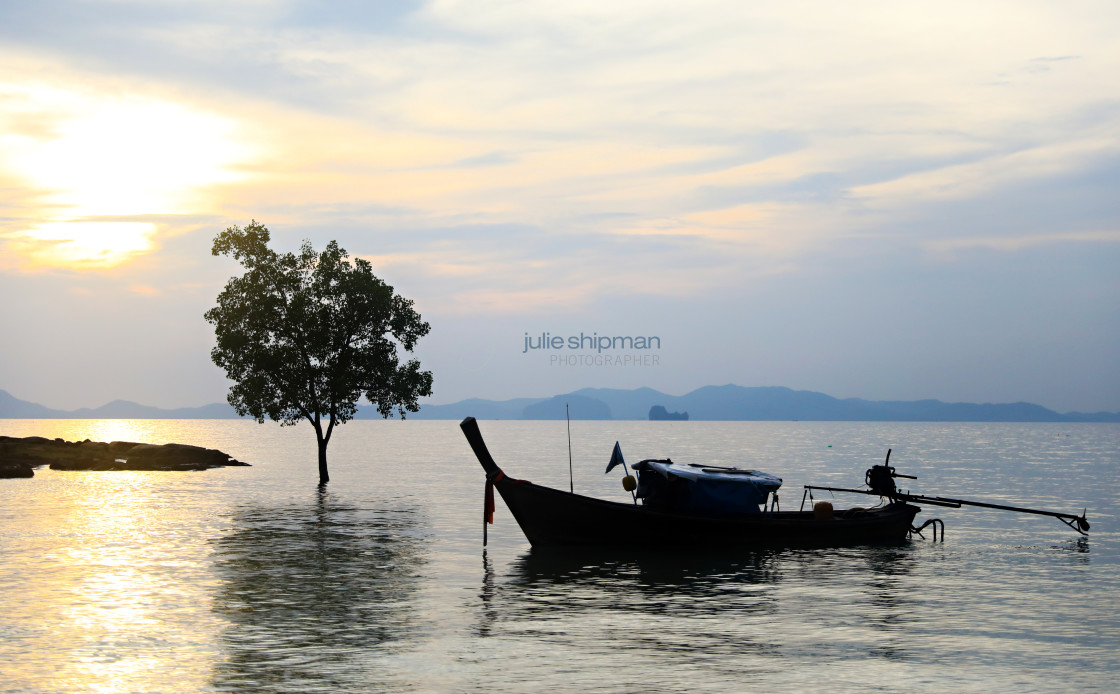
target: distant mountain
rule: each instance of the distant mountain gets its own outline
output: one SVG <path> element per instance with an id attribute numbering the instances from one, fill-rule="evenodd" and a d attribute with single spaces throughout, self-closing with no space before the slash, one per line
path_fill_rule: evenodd
<path id="1" fill-rule="evenodd" d="M 82 408 L 77 410 L 67 411 L 48 408 L 41 405 L 17 399 L 5 391 L 0 390 L 0 419 L 210 419 L 231 419 L 239 417 L 229 404 L 213 404 L 197 407 L 166 409 L 147 406 L 124 400 L 117 400 L 95 408 Z"/>
<path id="2" fill-rule="evenodd" d="M 936 400 L 902 401 L 874 401 L 859 399 L 839 399 L 814 391 L 797 391 L 783 387 L 744 387 L 730 384 L 722 386 L 706 386 L 681 396 L 669 395 L 650 388 L 627 389 L 586 388 L 550 398 L 497 401 L 464 401 L 450 405 L 422 406 L 421 411 L 409 416 L 421 419 L 461 418 L 470 415 L 482 419 L 490 418 L 486 412 L 501 412 L 500 419 L 564 419 L 564 402 L 570 403 L 572 419 L 648 420 L 651 407 L 660 406 L 669 411 L 687 412 L 691 421 L 780 421 L 784 420 L 841 421 L 1039 422 L 1120 422 L 1120 413 L 1059 413 L 1031 403 L 986 404 L 948 403 Z M 486 408 L 471 409 L 476 402 Z"/>
<path id="3" fill-rule="evenodd" d="M 469 415 L 480 419 L 496 420 L 501 419 L 521 419 L 525 408 L 530 405 L 542 402 L 545 398 L 521 398 L 502 401 L 496 401 L 473 398 L 450 404 L 440 405 L 423 404 L 419 412 L 407 414 L 409 419 L 447 419 L 460 420 Z M 375 407 L 366 405 L 358 408 L 357 419 L 376 419 L 380 417 Z"/>
<path id="4" fill-rule="evenodd" d="M 647 387 L 632 390 L 611 389 L 603 388 L 584 388 L 572 394 L 602 401 L 610 408 L 614 419 L 629 420 L 648 420 L 649 409 L 654 405 L 659 404 L 674 409 L 680 409 L 669 405 L 667 401 L 674 398 Z"/>
<path id="5" fill-rule="evenodd" d="M 5 391 L 0 390 L 0 418 L 18 419 L 23 418 L 56 418 L 62 416 L 61 411 L 51 409 L 41 405 L 17 399 Z"/>
<path id="6" fill-rule="evenodd" d="M 607 420 L 612 419 L 610 407 L 601 400 L 574 393 L 564 396 L 556 396 L 550 399 L 532 404 L 523 409 L 522 419 L 543 420 L 565 419 L 570 413 L 571 419 L 586 420 Z"/>
<path id="7" fill-rule="evenodd" d="M 648 420 L 651 407 L 660 406 L 671 412 L 687 412 L 690 420 L 755 421 L 807 420 L 816 421 L 1034 422 L 1120 422 L 1120 412 L 1059 413 L 1031 403 L 982 404 L 948 403 L 937 400 L 899 401 L 872 401 L 855 398 L 839 399 L 814 391 L 797 391 L 783 387 L 746 387 L 730 385 L 706 386 L 680 396 L 669 395 L 650 388 L 623 389 L 587 388 L 548 398 L 520 398 L 501 401 L 470 399 L 443 405 L 423 404 L 419 412 L 407 415 L 411 419 L 437 419 L 458 420 L 470 415 L 480 419 L 565 419 L 565 404 L 574 420 Z M 194 408 L 161 409 L 119 399 L 97 408 L 62 411 L 18 399 L 0 389 L 0 419 L 57 418 L 162 419 L 230 419 L 239 417 L 228 404 L 213 404 Z M 355 419 L 376 419 L 381 417 L 373 406 L 359 406 Z"/>

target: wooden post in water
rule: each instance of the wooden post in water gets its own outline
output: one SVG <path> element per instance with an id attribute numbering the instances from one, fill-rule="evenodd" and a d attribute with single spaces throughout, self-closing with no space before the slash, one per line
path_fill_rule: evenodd
<path id="1" fill-rule="evenodd" d="M 566 412 L 568 442 L 569 460 L 570 484 L 570 493 L 574 493 L 574 479 L 572 469 L 571 439 L 570 434 L 570 415 L 568 402 L 565 404 Z"/>

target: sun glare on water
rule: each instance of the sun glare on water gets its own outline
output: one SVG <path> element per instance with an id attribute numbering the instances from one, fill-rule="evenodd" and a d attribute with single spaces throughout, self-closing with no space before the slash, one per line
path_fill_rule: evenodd
<path id="1" fill-rule="evenodd" d="M 158 420 L 98 419 L 74 419 L 53 421 L 51 437 L 61 437 L 68 441 L 82 441 L 86 439 L 102 442 L 124 441 L 142 443 L 152 443 L 161 444 L 166 442 L 159 433 Z"/>
<path id="2" fill-rule="evenodd" d="M 140 97 L 111 95 L 38 86 L 0 84 L 0 122 L 5 125 L 0 141 L 6 153 L 2 173 L 32 190 L 35 203 L 17 227 L 7 223 L 3 236 L 8 248 L 30 265 L 78 268 L 108 268 L 155 249 L 158 226 L 147 217 L 212 211 L 205 196 L 211 187 L 243 177 L 233 167 L 248 156 L 247 148 L 235 140 L 235 124 L 230 120 L 177 103 Z"/>

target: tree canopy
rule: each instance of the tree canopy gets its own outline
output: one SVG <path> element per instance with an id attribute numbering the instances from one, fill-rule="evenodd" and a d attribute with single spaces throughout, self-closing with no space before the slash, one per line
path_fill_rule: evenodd
<path id="1" fill-rule="evenodd" d="M 319 253 L 305 240 L 298 253 L 279 254 L 268 247 L 269 229 L 254 220 L 243 228 L 232 225 L 214 239 L 211 254 L 231 256 L 245 268 L 244 274 L 232 278 L 217 298 L 217 306 L 205 312 L 205 319 L 214 326 L 217 343 L 210 356 L 233 382 L 227 399 L 240 415 L 253 417 L 263 423 L 265 416 L 286 426 L 307 419 L 317 434 L 320 483 L 328 482 L 326 449 L 335 426 L 352 419 L 363 396 L 385 417 L 419 410 L 418 398 L 432 394 L 432 372 L 422 371 L 416 358 L 401 363 L 398 348 L 410 353 L 430 328 L 413 308 L 413 301 L 393 293 L 393 288 L 374 275 L 370 263 L 357 257 L 351 262 L 347 253 L 333 240 Z"/>

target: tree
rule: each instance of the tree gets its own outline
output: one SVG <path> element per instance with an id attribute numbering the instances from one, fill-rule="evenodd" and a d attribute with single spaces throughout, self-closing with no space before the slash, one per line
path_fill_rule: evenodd
<path id="1" fill-rule="evenodd" d="M 204 318 L 214 325 L 217 343 L 210 356 L 233 382 L 227 400 L 241 416 L 251 415 L 261 424 L 266 416 L 286 427 L 308 419 L 317 436 L 320 485 L 328 481 L 326 450 L 335 427 L 353 418 L 362 395 L 387 419 L 395 408 L 401 416 L 419 410 L 418 398 L 432 393 L 433 376 L 414 359 L 400 363 L 398 346 L 411 353 L 418 339 L 429 332 L 430 327 L 413 308 L 413 302 L 393 293 L 393 288 L 374 275 L 370 263 L 357 257 L 351 264 L 347 253 L 332 240 L 320 254 L 305 240 L 298 253 L 279 254 L 268 248 L 269 230 L 254 220 L 243 229 L 232 225 L 214 239 L 211 254 L 233 256 L 245 269 L 245 274 L 231 279 Z"/>

